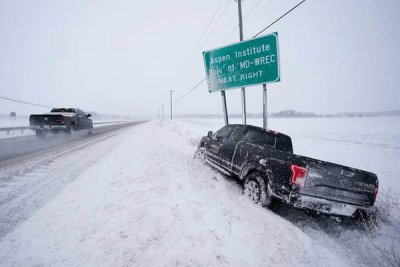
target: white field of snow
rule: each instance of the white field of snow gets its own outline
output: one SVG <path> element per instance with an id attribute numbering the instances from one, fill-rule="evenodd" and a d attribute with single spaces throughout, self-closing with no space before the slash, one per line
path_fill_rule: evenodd
<path id="1" fill-rule="evenodd" d="M 389 237 L 399 235 L 398 213 L 387 215 L 374 235 L 367 236 L 357 225 L 336 223 L 329 219 L 315 220 L 294 209 L 286 208 L 276 213 L 253 204 L 242 195 L 240 186 L 192 158 L 200 137 L 210 130 L 216 130 L 224 124 L 218 120 L 184 120 L 175 122 L 150 122 L 133 127 L 99 145 L 69 154 L 63 155 L 62 160 L 51 162 L 35 171 L 35 175 L 47 177 L 55 168 L 63 175 L 62 164 L 69 166 L 72 161 L 89 153 L 100 158 L 90 166 L 76 164 L 75 179 L 60 193 L 0 241 L 0 263 L 5 266 L 169 266 L 173 265 L 220 266 L 374 266 L 387 264 L 376 249 L 391 245 Z M 393 179 L 400 174 L 394 166 L 386 169 L 390 162 L 399 163 L 399 118 L 383 118 L 365 119 L 356 119 L 282 119 L 270 120 L 270 128 L 292 135 L 296 153 L 314 157 L 376 172 L 384 187 L 399 190 L 398 183 Z M 31 173 L 21 174 L 20 180 L 29 179 Z M 372 127 L 372 122 L 381 128 Z"/>

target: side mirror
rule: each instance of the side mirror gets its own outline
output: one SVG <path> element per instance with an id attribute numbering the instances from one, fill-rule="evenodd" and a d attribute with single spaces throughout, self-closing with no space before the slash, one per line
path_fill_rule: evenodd
<path id="1" fill-rule="evenodd" d="M 86 117 L 91 117 L 91 114 L 87 114 Z"/>
<path id="2" fill-rule="evenodd" d="M 207 137 L 211 138 L 211 137 L 213 133 L 212 131 L 209 131 L 207 135 Z"/>

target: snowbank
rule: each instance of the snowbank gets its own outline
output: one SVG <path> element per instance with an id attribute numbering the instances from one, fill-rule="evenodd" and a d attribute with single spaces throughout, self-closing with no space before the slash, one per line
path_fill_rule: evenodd
<path id="1" fill-rule="evenodd" d="M 106 154 L 95 164 L 85 169 L 56 197 L 16 229 L 0 241 L 0 262 L 5 266 L 37 265 L 76 266 L 167 266 L 176 265 L 215 266 L 338 266 L 354 265 L 358 260 L 352 253 L 348 253 L 328 240 L 326 247 L 320 239 L 315 240 L 289 220 L 268 210 L 253 204 L 241 194 L 241 187 L 192 158 L 198 137 L 189 129 L 175 123 L 151 122 L 133 127 L 116 137 L 121 139 L 120 144 Z M 63 155 L 63 161 L 67 162 L 72 155 Z M 51 169 L 53 162 L 46 167 Z M 92 146 L 93 154 L 97 149 Z"/>

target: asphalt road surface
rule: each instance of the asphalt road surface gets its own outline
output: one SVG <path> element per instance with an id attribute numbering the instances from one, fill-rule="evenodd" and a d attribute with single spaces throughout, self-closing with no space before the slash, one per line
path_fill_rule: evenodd
<path id="1" fill-rule="evenodd" d="M 23 155 L 35 152 L 44 150 L 61 145 L 68 143 L 71 143 L 79 141 L 83 139 L 89 139 L 102 134 L 119 129 L 135 125 L 141 122 L 129 122 L 131 123 L 111 124 L 112 125 L 94 127 L 93 133 L 89 135 L 86 130 L 77 131 L 73 135 L 69 135 L 65 133 L 60 133 L 56 135 L 49 134 L 43 139 L 38 138 L 34 135 L 31 135 L 20 137 L 0 139 L 0 162 L 14 158 Z"/>

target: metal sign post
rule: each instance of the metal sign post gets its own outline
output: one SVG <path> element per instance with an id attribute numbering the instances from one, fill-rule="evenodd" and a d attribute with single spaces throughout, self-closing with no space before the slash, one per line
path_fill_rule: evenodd
<path id="1" fill-rule="evenodd" d="M 226 102 L 226 98 L 225 91 L 221 91 L 222 102 L 224 117 L 225 125 L 228 125 L 229 123 L 228 118 L 227 107 Z"/>
<path id="2" fill-rule="evenodd" d="M 268 116 L 267 105 L 267 89 L 266 84 L 263 84 L 263 128 L 266 129 L 268 128 L 267 121 Z"/>
<path id="3" fill-rule="evenodd" d="M 241 90 L 242 109 L 242 120 L 243 124 L 246 124 L 246 96 L 245 87 L 242 87 Z M 242 0 L 237 0 L 238 4 L 238 8 L 239 24 L 239 33 L 240 41 L 243 41 L 243 26 L 242 15 L 242 11 L 241 4 Z"/>

